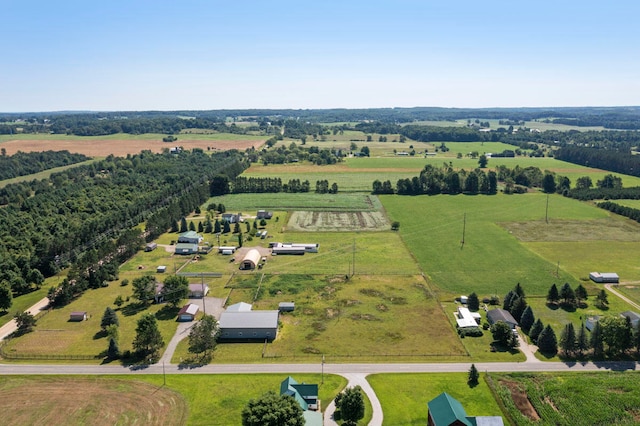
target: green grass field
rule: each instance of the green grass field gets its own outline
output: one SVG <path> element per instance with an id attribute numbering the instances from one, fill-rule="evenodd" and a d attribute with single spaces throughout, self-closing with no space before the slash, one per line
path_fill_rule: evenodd
<path id="1" fill-rule="evenodd" d="M 516 425 L 565 425 L 569 426 L 614 425 L 627 425 L 638 424 L 640 413 L 640 375 L 636 372 L 598 372 L 594 373 L 585 373 L 491 374 L 492 381 L 502 402 L 507 409 L 510 417 Z M 522 414 L 521 408 L 526 407 L 531 413 L 531 405 L 540 420 L 534 420 Z"/>
<path id="2" fill-rule="evenodd" d="M 383 424 L 393 426 L 426 425 L 428 416 L 428 402 L 443 392 L 446 392 L 458 400 L 464 408 L 468 416 L 502 416 L 501 411 L 484 379 L 484 374 L 482 374 L 478 386 L 471 388 L 466 383 L 467 373 L 436 373 L 434 374 L 377 374 L 368 376 L 367 379 L 375 391 L 382 405 L 384 416 Z"/>
<path id="3" fill-rule="evenodd" d="M 215 362 L 316 362 L 323 354 L 328 362 L 385 362 L 389 360 L 418 361 L 469 360 L 468 355 L 437 301 L 426 287 L 421 276 L 356 276 L 348 280 L 343 276 L 296 275 L 267 275 L 263 277 L 236 276 L 231 284 L 234 288 L 229 299 L 228 304 L 243 302 L 252 303 L 255 309 L 277 309 L 279 301 L 296 301 L 295 312 L 280 315 L 281 328 L 275 341 L 266 345 L 262 343 L 219 344 L 215 352 Z M 180 344 L 172 362 L 190 359 L 186 340 Z M 256 288 L 260 281 L 261 289 Z"/>
<path id="4" fill-rule="evenodd" d="M 432 197 L 384 196 L 379 197 L 391 219 L 401 222 L 400 233 L 403 240 L 422 268 L 437 287 L 457 295 L 476 292 L 480 295 L 494 294 L 503 295 L 518 282 L 528 288 L 531 295 L 545 295 L 552 282 L 569 282 L 577 286 L 577 278 L 567 273 L 562 262 L 556 278 L 557 258 L 546 259 L 528 249 L 500 223 L 516 221 L 536 221 L 544 223 L 546 202 L 546 195 L 539 193 L 531 193 L 526 195 L 466 196 L 462 195 L 454 196 L 441 195 Z M 587 204 L 557 196 L 552 196 L 549 205 L 549 218 L 587 220 L 607 217 L 608 213 Z M 461 243 L 464 228 L 464 247 Z"/>
<path id="5" fill-rule="evenodd" d="M 55 278 L 51 279 L 48 279 L 40 289 L 14 298 L 11 308 L 7 311 L 0 311 L 0 327 L 12 320 L 15 313 L 25 311 L 47 295 L 48 290 L 50 286 L 46 284 L 49 283 L 54 282 L 58 280 Z"/>

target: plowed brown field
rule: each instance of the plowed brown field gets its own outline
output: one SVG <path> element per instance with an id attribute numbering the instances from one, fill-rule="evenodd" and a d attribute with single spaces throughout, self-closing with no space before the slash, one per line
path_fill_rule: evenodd
<path id="1" fill-rule="evenodd" d="M 0 382 L 0 410 L 2 414 L 1 425 L 73 425 L 77 424 L 94 425 L 134 424 L 141 425 L 186 425 L 188 407 L 182 396 L 166 388 L 159 388 L 148 383 L 125 380 L 102 378 L 44 377 L 32 378 L 6 378 Z"/>
<path id="2" fill-rule="evenodd" d="M 190 140 L 181 138 L 177 142 L 167 143 L 157 140 L 127 139 L 121 140 L 103 139 L 80 140 L 76 139 L 64 140 L 13 140 L 1 143 L 9 156 L 19 151 L 26 152 L 36 152 L 52 150 L 56 151 L 65 150 L 74 153 L 80 153 L 92 157 L 105 157 L 111 154 L 118 156 L 125 156 L 129 154 L 136 154 L 143 150 L 148 150 L 158 153 L 164 149 L 176 146 L 181 146 L 185 149 L 201 148 L 206 152 L 208 148 L 219 150 L 237 149 L 243 151 L 248 148 L 253 147 L 257 148 L 262 145 L 264 141 L 248 140 L 214 140 Z"/>

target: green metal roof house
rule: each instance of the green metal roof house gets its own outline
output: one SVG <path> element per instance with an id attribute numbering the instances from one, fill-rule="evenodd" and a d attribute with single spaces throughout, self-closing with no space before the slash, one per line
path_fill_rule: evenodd
<path id="1" fill-rule="evenodd" d="M 442 393 L 428 403 L 428 426 L 505 426 L 501 416 L 467 416 L 462 404 L 450 395 L 446 393 Z"/>
<path id="2" fill-rule="evenodd" d="M 318 396 L 318 384 L 311 384 L 299 383 L 289 375 L 281 384 L 280 389 L 280 395 L 290 395 L 295 399 L 304 411 L 305 424 L 312 426 L 322 426 L 323 421 L 321 412 L 317 411 L 319 407 Z"/>

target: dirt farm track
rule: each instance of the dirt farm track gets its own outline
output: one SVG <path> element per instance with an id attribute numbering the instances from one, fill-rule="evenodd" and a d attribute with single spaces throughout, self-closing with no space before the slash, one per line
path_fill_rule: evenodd
<path id="1" fill-rule="evenodd" d="M 18 151 L 27 152 L 38 152 L 51 150 L 55 151 L 66 150 L 73 153 L 80 153 L 92 157 L 105 157 L 111 154 L 118 156 L 125 156 L 129 154 L 136 154 L 143 150 L 148 150 L 158 153 L 164 149 L 176 146 L 181 146 L 185 149 L 201 148 L 206 152 L 209 148 L 219 150 L 237 149 L 243 151 L 248 148 L 261 146 L 264 141 L 256 140 L 190 140 L 181 138 L 177 141 L 172 143 L 165 143 L 160 140 L 128 139 L 119 140 L 105 139 L 94 139 L 80 140 L 76 138 L 68 140 L 12 140 L 0 143 L 1 147 L 6 149 L 7 155 L 12 155 Z"/>

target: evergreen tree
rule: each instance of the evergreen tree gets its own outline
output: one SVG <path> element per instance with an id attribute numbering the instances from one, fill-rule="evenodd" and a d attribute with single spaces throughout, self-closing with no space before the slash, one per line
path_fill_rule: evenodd
<path id="1" fill-rule="evenodd" d="M 180 228 L 179 232 L 182 233 L 187 232 L 188 230 L 187 222 L 185 217 L 182 217 L 181 220 L 180 224 Z"/>
<path id="2" fill-rule="evenodd" d="M 578 306 L 582 306 L 583 302 L 583 301 L 587 300 L 588 296 L 586 288 L 581 284 L 579 284 L 577 288 L 576 286 L 575 293 L 575 298 L 576 296 Z"/>
<path id="3" fill-rule="evenodd" d="M 554 283 L 550 288 L 547 295 L 547 302 L 555 304 L 559 301 L 560 297 L 558 289 L 556 284 Z"/>
<path id="4" fill-rule="evenodd" d="M 210 219 L 206 219 L 208 220 L 205 222 L 204 232 L 208 233 L 212 233 L 213 231 L 213 225 Z"/>
<path id="5" fill-rule="evenodd" d="M 520 283 L 518 282 L 512 291 L 520 297 L 522 298 L 526 297 L 525 293 Z"/>
<path id="6" fill-rule="evenodd" d="M 586 328 L 583 322 L 578 332 L 576 343 L 576 350 L 579 356 L 583 356 L 583 355 L 589 348 L 589 343 Z"/>
<path id="7" fill-rule="evenodd" d="M 197 229 L 198 233 L 203 233 L 204 231 L 204 226 L 202 222 L 200 220 L 198 223 Z"/>
<path id="8" fill-rule="evenodd" d="M 535 342 L 536 342 L 540 334 L 543 330 L 544 326 L 541 320 L 537 319 L 531 328 L 529 332 L 529 337 Z"/>
<path id="9" fill-rule="evenodd" d="M 522 315 L 524 311 L 528 306 L 526 301 L 524 297 L 517 297 L 512 300 L 510 312 L 516 321 L 520 322 Z"/>
<path id="10" fill-rule="evenodd" d="M 522 314 L 522 315 L 519 321 L 520 326 L 523 331 L 527 334 L 529 334 L 529 332 L 535 321 L 535 318 L 532 310 L 530 306 L 527 306 Z"/>
<path id="11" fill-rule="evenodd" d="M 556 335 L 554 331 L 549 324 L 547 325 L 538 337 L 537 345 L 541 353 L 546 355 L 555 356 L 558 350 L 557 339 Z"/>
<path id="12" fill-rule="evenodd" d="M 596 301 L 595 303 L 596 307 L 597 307 L 602 310 L 607 310 L 608 308 L 608 299 L 606 291 L 602 288 L 601 290 L 596 297 Z"/>
<path id="13" fill-rule="evenodd" d="M 597 359 L 602 357 L 604 353 L 604 342 L 603 338 L 602 329 L 600 325 L 600 320 L 595 325 L 591 332 L 590 341 L 590 345 L 593 350 L 593 356 Z"/>
<path id="14" fill-rule="evenodd" d="M 238 233 L 240 232 L 240 226 L 239 222 L 235 222 L 234 227 L 233 233 L 237 234 Z"/>
<path id="15" fill-rule="evenodd" d="M 505 296 L 503 302 L 503 309 L 509 311 L 510 312 L 512 300 L 517 296 L 511 289 Z"/>
<path id="16" fill-rule="evenodd" d="M 216 218 L 214 225 L 214 230 L 213 232 L 217 234 L 221 233 L 221 228 L 220 221 L 217 219 Z"/>
<path id="17" fill-rule="evenodd" d="M 560 297 L 562 300 L 562 304 L 568 307 L 575 307 L 576 303 L 576 297 L 574 291 L 569 284 L 570 283 L 565 283 L 560 290 Z"/>
<path id="18" fill-rule="evenodd" d="M 565 326 L 561 334 L 560 339 L 560 346 L 566 357 L 572 357 L 576 349 L 576 335 L 574 327 L 572 323 L 565 324 Z"/>
<path id="19" fill-rule="evenodd" d="M 107 307 L 104 312 L 103 316 L 101 320 L 101 327 L 104 331 L 109 325 L 114 325 L 118 326 L 119 325 L 119 321 L 117 315 L 117 314 L 111 307 Z"/>
<path id="20" fill-rule="evenodd" d="M 479 300 L 477 294 L 474 292 L 468 296 L 467 301 L 467 306 L 469 310 L 473 312 L 477 312 L 479 309 Z"/>
<path id="21" fill-rule="evenodd" d="M 224 222 L 223 220 L 223 233 L 226 234 L 231 232 L 231 230 L 229 222 L 225 220 Z"/>
<path id="22" fill-rule="evenodd" d="M 472 364 L 469 371 L 467 383 L 468 383 L 470 387 L 478 386 L 480 374 L 475 366 L 475 364 Z"/>
<path id="23" fill-rule="evenodd" d="M 251 231 L 251 227 L 249 221 L 246 221 L 245 223 L 246 233 L 249 233 Z"/>
<path id="24" fill-rule="evenodd" d="M 176 232 L 176 234 L 179 230 L 179 226 L 177 220 L 173 220 L 171 226 L 171 232 Z"/>
<path id="25" fill-rule="evenodd" d="M 120 358 L 121 354 L 117 341 L 113 338 L 109 338 L 109 344 L 107 352 L 107 357 L 110 359 L 116 359 Z"/>
<path id="26" fill-rule="evenodd" d="M 192 221 L 190 221 L 188 227 L 189 231 L 193 231 L 194 232 L 196 231 L 196 227 L 194 222 Z"/>
<path id="27" fill-rule="evenodd" d="M 239 233 L 238 236 L 238 246 L 239 248 L 243 247 L 243 242 L 244 242 L 243 238 L 243 234 L 241 233 Z"/>

